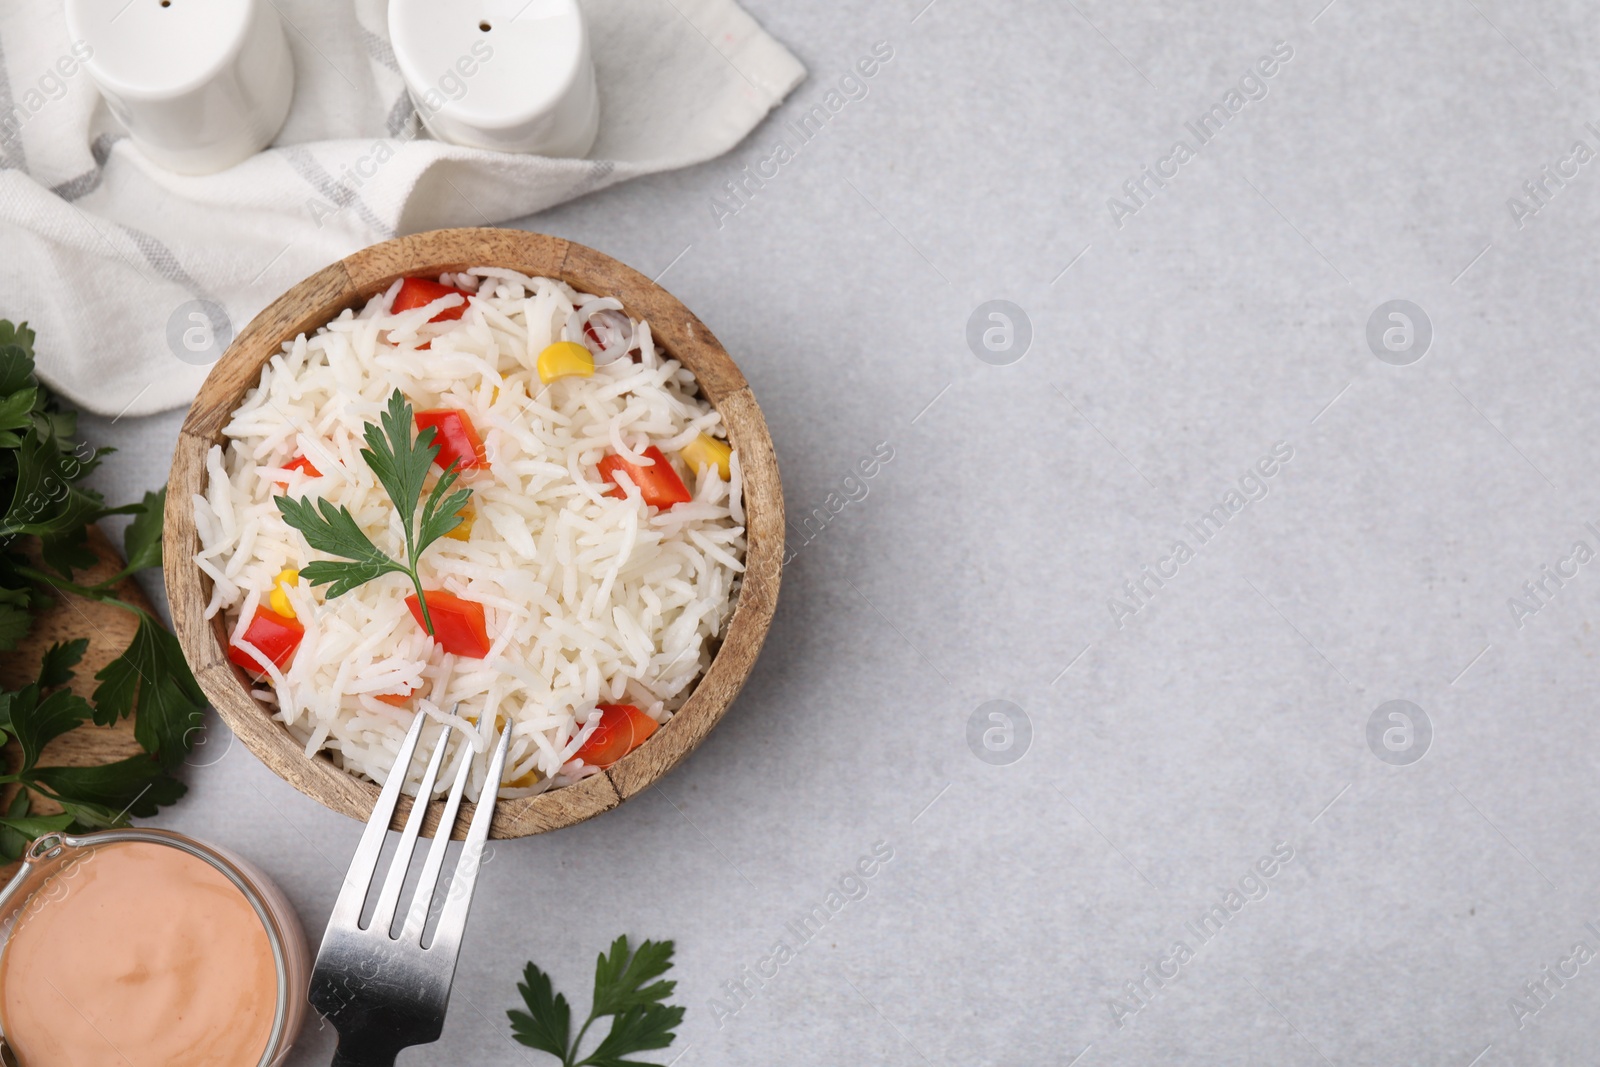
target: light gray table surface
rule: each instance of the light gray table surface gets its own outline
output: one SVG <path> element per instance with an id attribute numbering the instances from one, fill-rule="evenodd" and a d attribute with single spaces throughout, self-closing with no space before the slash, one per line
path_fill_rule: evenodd
<path id="1" fill-rule="evenodd" d="M 1147 3 L 748 3 L 749 7 L 812 71 L 790 101 L 728 158 L 597 194 L 519 224 L 585 242 L 663 279 L 739 360 L 772 427 L 793 527 L 778 616 L 756 672 L 724 723 L 660 787 L 581 827 L 495 846 L 480 883 L 443 1040 L 401 1063 L 544 1064 L 549 1058 L 511 1043 L 506 1019 L 524 960 L 536 960 L 584 1007 L 595 955 L 618 934 L 676 940 L 681 1063 L 1499 1065 L 1592 1063 L 1600 1013 L 1600 781 L 1594 698 L 1600 610 L 1600 528 L 1596 237 L 1600 235 L 1600 12 L 1578 1 Z M 190 795 L 153 822 L 238 849 L 285 887 L 315 942 L 361 828 L 294 792 L 214 722 L 185 775 Z M 83 421 L 86 439 L 119 447 L 98 480 L 118 500 L 163 481 L 180 414 Z M 1022 308 L 1032 345 L 980 359 L 967 340 L 969 317 L 995 298 Z M 1410 349 L 1394 319 L 1396 352 L 1368 342 L 1368 321 L 1390 300 L 1412 302 Z M 746 165 L 771 175 L 734 214 L 713 204 Z M 293 1064 L 326 1063 L 333 1034 L 311 1022 Z M 880 41 L 893 53 L 871 78 L 841 83 Z M 1203 144 L 1187 125 L 1219 102 L 1227 121 Z M 894 454 L 870 482 L 846 479 L 878 447 Z M 862 489 L 809 540 L 801 520 Z M 820 132 L 803 142 L 788 125 L 821 105 Z M 1226 97 L 1276 44 L 1286 59 Z M 817 907 L 828 920 L 806 941 L 798 924 Z M 989 717 L 988 701 L 1011 702 L 1011 727 Z M 894 858 L 849 878 L 875 847 Z M 1181 138 L 1194 158 L 1164 164 Z"/>

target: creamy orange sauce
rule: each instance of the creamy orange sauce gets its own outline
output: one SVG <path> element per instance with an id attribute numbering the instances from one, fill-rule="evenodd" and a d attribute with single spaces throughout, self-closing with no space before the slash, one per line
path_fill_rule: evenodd
<path id="1" fill-rule="evenodd" d="M 119 842 L 97 847 L 57 873 L 30 899 L 0 959 L 0 1027 L 24 1067 L 255 1067 L 266 1047 L 275 1015 L 276 970 L 265 927 L 245 896 L 209 863 L 172 847 L 145 842 Z"/>

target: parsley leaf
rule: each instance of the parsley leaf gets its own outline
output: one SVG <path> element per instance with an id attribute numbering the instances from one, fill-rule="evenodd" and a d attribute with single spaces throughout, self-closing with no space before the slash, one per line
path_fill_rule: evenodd
<path id="1" fill-rule="evenodd" d="M 93 713 L 86 701 L 62 687 L 73 677 L 73 667 L 81 659 L 88 641 L 81 639 L 54 645 L 44 654 L 37 680 L 16 691 L 0 695 L 0 726 L 15 736 L 21 751 L 20 773 L 32 770 L 43 749 L 49 742 L 82 724 Z"/>
<path id="2" fill-rule="evenodd" d="M 13 858 L 19 858 L 28 842 L 46 834 L 66 830 L 74 820 L 74 816 L 64 812 L 53 816 L 27 815 L 0 818 L 0 826 L 17 834 L 22 846 Z M 17 794 L 25 800 L 27 793 Z"/>
<path id="3" fill-rule="evenodd" d="M 581 1062 L 594 1067 L 625 1067 L 643 1064 L 643 1061 L 622 1058 L 636 1052 L 660 1049 L 670 1046 L 676 1035 L 675 1028 L 681 1023 L 685 1011 L 684 1007 L 653 1004 L 628 1009 L 615 1017 L 610 1031 L 593 1053 Z"/>
<path id="4" fill-rule="evenodd" d="M 411 435 L 414 411 L 397 388 L 389 399 L 386 411 L 380 417 L 381 425 L 367 424 L 364 433 L 367 446 L 361 454 L 401 514 L 408 557 L 416 557 L 413 519 L 428 470 L 438 453 L 438 446 L 433 443 L 437 432 L 430 428 L 414 441 Z"/>
<path id="5" fill-rule="evenodd" d="M 75 571 L 90 568 L 98 562 L 99 558 L 88 544 L 87 526 L 79 526 L 41 539 L 41 554 L 45 562 L 59 574 L 70 577 Z"/>
<path id="6" fill-rule="evenodd" d="M 26 322 L 16 326 L 6 320 L 0 320 L 0 346 L 15 346 L 23 352 L 28 361 L 27 370 L 18 378 L 9 378 L 0 373 L 0 392 L 9 392 L 28 384 L 28 379 L 32 373 L 32 361 L 35 332 L 28 327 Z"/>
<path id="7" fill-rule="evenodd" d="M 550 977 L 531 962 L 526 965 L 523 982 L 517 985 L 528 1011 L 508 1010 L 515 1041 L 558 1057 L 564 1067 L 653 1067 L 643 1061 L 625 1058 L 635 1053 L 666 1048 L 673 1042 L 686 1009 L 661 1002 L 675 990 L 674 981 L 654 981 L 672 967 L 673 941 L 643 941 L 636 952 L 630 952 L 627 936 L 621 936 L 597 959 L 593 1008 L 576 1037 L 570 1040 L 570 1009 L 563 995 L 553 993 Z M 609 1015 L 613 1021 L 609 1032 L 590 1053 L 580 1058 L 581 1045 L 592 1023 Z"/>
<path id="8" fill-rule="evenodd" d="M 565 1061 L 570 1037 L 570 1008 L 563 994 L 553 994 L 551 978 L 530 961 L 525 968 L 524 981 L 518 984 L 518 989 L 529 1009 L 526 1013 L 513 1010 L 509 1012 L 515 1039 L 524 1045 L 544 1051 Z"/>
<path id="9" fill-rule="evenodd" d="M 39 767 L 21 775 L 21 780 L 58 803 L 79 822 L 92 827 L 108 827 L 122 824 L 125 816 L 147 817 L 156 814 L 158 807 L 173 803 L 185 793 L 187 787 L 168 774 L 152 756 L 140 754 L 105 765 L 69 767 Z"/>
<path id="10" fill-rule="evenodd" d="M 22 760 L 20 771 L 26 773 L 33 769 L 44 747 L 51 741 L 77 727 L 90 718 L 92 711 L 86 701 L 65 689 L 58 689 L 41 699 L 38 683 L 32 683 L 16 694 L 9 707 L 11 730 L 20 745 Z"/>
<path id="11" fill-rule="evenodd" d="M 364 434 L 367 445 L 360 454 L 386 491 L 401 518 L 406 562 L 396 561 L 375 545 L 347 508 L 322 500 L 278 498 L 276 504 L 288 525 L 300 531 L 313 549 L 342 558 L 332 561 L 316 561 L 301 569 L 299 576 L 311 586 L 328 584 L 327 597 L 335 598 L 387 573 L 401 573 L 410 578 L 420 604 L 425 629 L 431 636 L 434 631 L 417 564 L 424 549 L 461 523 L 460 511 L 470 499 L 471 489 L 449 492 L 459 474 L 454 463 L 439 479 L 418 515 L 424 484 L 439 450 L 432 426 L 412 438 L 413 409 L 398 388 L 391 395 L 378 424 L 367 423 Z"/>
<path id="12" fill-rule="evenodd" d="M 69 814 L 46 816 L 30 815 L 31 802 L 27 790 L 19 791 L 4 816 L 0 818 L 0 862 L 13 862 L 20 859 L 31 840 L 45 834 L 68 829 L 74 818 Z"/>
<path id="13" fill-rule="evenodd" d="M 31 423 L 31 413 L 37 401 L 38 392 L 37 387 L 29 387 L 12 392 L 0 399 L 0 427 L 9 430 L 26 429 Z M 0 369 L 0 376 L 4 376 L 4 371 Z"/>
<path id="14" fill-rule="evenodd" d="M 26 847 L 28 839 L 50 831 L 126 825 L 128 815 L 146 816 L 182 795 L 184 787 L 167 772 L 183 758 L 206 703 L 173 636 L 141 607 L 119 599 L 116 586 L 134 572 L 159 564 L 164 490 L 145 494 L 141 502 L 114 509 L 83 481 L 109 451 L 75 442 L 76 416 L 62 408 L 35 375 L 34 334 L 27 326 L 0 320 L 0 653 L 14 650 L 31 631 L 35 614 L 53 605 L 55 593 L 113 604 L 135 613 L 140 621 L 131 645 L 96 676 L 101 683 L 90 702 L 66 688 L 89 646 L 86 638 L 55 645 L 43 654 L 37 679 L 15 691 L 0 691 L 0 743 L 14 736 L 21 758 L 0 766 L 0 785 L 24 785 L 0 819 L 0 860 L 16 859 Z M 147 753 L 101 767 L 39 767 L 43 750 L 53 740 L 91 720 L 105 726 L 136 712 L 135 737 Z M 87 585 L 72 581 L 73 574 L 99 562 L 88 541 L 89 525 L 116 513 L 134 516 L 124 538 L 128 564 L 113 576 Z M 35 795 L 57 802 L 64 811 L 53 816 L 33 813 Z"/>
<path id="15" fill-rule="evenodd" d="M 30 431 L 13 453 L 15 465 L 14 488 L 9 506 L 0 520 L 0 538 L 22 534 L 48 538 L 80 530 L 103 513 L 103 502 L 97 493 L 74 484 L 89 470 L 89 461 L 66 449 L 66 443 L 52 433 L 42 434 Z"/>
<path id="16" fill-rule="evenodd" d="M 616 1014 L 625 1009 L 661 1001 L 672 994 L 676 983 L 671 981 L 659 982 L 644 988 L 643 983 L 664 974 L 670 968 L 674 946 L 672 942 L 644 941 L 630 959 L 626 936 L 621 936 L 613 944 L 609 955 L 601 954 L 596 965 L 594 1010 L 596 1014 L 607 1015 Z"/>
<path id="17" fill-rule="evenodd" d="M 32 624 L 30 609 L 33 599 L 30 590 L 0 587 L 0 651 L 10 651 L 30 632 Z"/>
<path id="18" fill-rule="evenodd" d="M 64 685 L 73 678 L 75 668 L 87 650 L 88 638 L 80 638 L 63 643 L 52 645 L 42 659 L 38 682 L 41 688 L 51 688 Z"/>
<path id="19" fill-rule="evenodd" d="M 348 508 L 334 505 L 325 499 L 313 503 L 310 499 L 279 497 L 276 504 L 288 524 L 301 532 L 312 549 L 343 557 L 345 561 L 316 561 L 301 569 L 301 578 L 311 585 L 331 583 L 326 595 L 330 598 L 337 597 L 383 574 L 393 572 L 406 573 L 405 569 L 376 546 L 361 528 Z"/>
<path id="20" fill-rule="evenodd" d="M 452 468 L 441 477 L 431 492 L 423 510 L 420 526 L 418 554 L 424 548 L 457 527 L 462 521 L 461 511 L 471 498 L 471 489 L 462 489 L 445 496 L 458 477 L 456 466 L 452 463 Z"/>
<path id="21" fill-rule="evenodd" d="M 166 774 L 167 766 L 150 755 L 139 755 L 107 765 L 82 767 L 36 766 L 46 744 L 101 713 L 66 687 L 88 645 L 86 638 L 52 646 L 44 655 L 38 679 L 17 691 L 0 694 L 0 726 L 15 736 L 22 754 L 16 772 L 0 776 L 0 782 L 20 782 L 61 805 L 65 816 L 41 816 L 29 822 L 27 801 L 15 802 L 1 823 L 11 831 L 31 837 L 78 823 L 91 828 L 119 825 L 127 813 L 142 816 L 154 814 L 158 805 L 171 803 L 184 793 L 184 785 Z M 164 716 L 142 705 L 135 732 L 142 745 L 151 749 L 144 734 L 147 711 L 154 730 Z M 0 854 L 9 855 L 15 842 L 7 833 L 0 832 Z M 166 632 L 145 615 L 138 634 L 144 635 L 147 627 Z M 184 688 L 168 671 L 167 682 L 180 689 Z M 142 637 L 135 636 L 134 648 L 139 646 Z M 194 681 L 184 672 L 190 686 Z"/>
<path id="22" fill-rule="evenodd" d="M 125 573 L 131 573 L 148 568 L 161 566 L 162 560 L 162 525 L 167 488 L 163 486 L 159 491 L 145 493 L 142 503 L 126 510 L 132 511 L 135 517 L 124 533 L 124 552 L 127 561 Z"/>
<path id="23" fill-rule="evenodd" d="M 135 738 L 165 769 L 177 766 L 189 749 L 189 734 L 202 724 L 206 699 L 188 670 L 177 638 L 152 617 L 140 611 L 140 624 L 128 649 L 96 674 L 94 721 L 100 725 L 110 725 L 136 711 Z"/>

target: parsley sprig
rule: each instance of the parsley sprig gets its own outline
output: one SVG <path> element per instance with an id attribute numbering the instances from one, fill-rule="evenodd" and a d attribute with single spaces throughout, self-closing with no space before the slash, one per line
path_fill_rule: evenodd
<path id="1" fill-rule="evenodd" d="M 518 986 L 528 1011 L 508 1010 L 515 1040 L 558 1057 L 564 1067 L 654 1067 L 642 1061 L 624 1058 L 638 1052 L 667 1048 L 676 1037 L 675 1028 L 682 1022 L 685 1008 L 663 1003 L 676 987 L 675 981 L 654 981 L 672 967 L 673 941 L 645 941 L 631 954 L 626 935 L 618 937 L 609 951 L 597 959 L 592 1010 L 575 1038 L 571 1038 L 571 1010 L 565 996 L 554 992 L 550 977 L 530 961 Z M 594 1049 L 580 1059 L 580 1047 L 591 1025 L 604 1016 L 613 1019 L 610 1030 Z"/>
<path id="2" fill-rule="evenodd" d="M 67 689 L 88 646 L 86 638 L 55 645 L 44 655 L 38 677 L 18 690 L 0 693 L 0 744 L 12 742 L 15 756 L 0 768 L 0 785 L 23 785 L 0 817 L 0 861 L 16 860 L 29 839 L 45 832 L 125 825 L 129 815 L 147 816 L 184 794 L 184 786 L 170 775 L 189 750 L 207 704 L 173 635 L 143 608 L 120 598 L 117 587 L 133 573 L 161 564 L 161 532 L 166 490 L 146 494 L 140 503 L 113 508 L 84 481 L 108 452 L 74 441 L 76 414 L 62 408 L 35 376 L 34 331 L 0 319 L 0 652 L 13 652 L 32 630 L 35 618 L 65 593 L 117 606 L 138 616 L 138 626 L 130 646 L 94 676 L 99 683 L 88 700 Z M 42 750 L 50 741 L 88 722 L 107 727 L 136 713 L 135 737 L 146 753 L 106 765 L 83 767 L 39 766 Z M 77 575 L 100 562 L 89 543 L 89 526 L 112 514 L 133 516 L 124 534 L 125 567 L 100 581 Z M 57 802 L 64 813 L 42 816 L 32 810 L 35 796 Z"/>
<path id="3" fill-rule="evenodd" d="M 167 774 L 160 762 L 145 754 L 98 766 L 38 766 L 42 751 L 49 742 L 92 719 L 103 726 L 115 719 L 96 690 L 97 706 L 66 688 L 89 642 L 81 638 L 52 646 L 43 658 L 38 678 L 18 691 L 0 693 L 0 737 L 11 733 L 21 752 L 16 772 L 0 776 L 0 783 L 20 783 L 24 785 L 0 822 L 0 854 L 9 860 L 20 856 L 28 841 L 49 832 L 124 825 L 129 813 L 142 817 L 155 814 L 159 806 L 176 801 L 185 791 L 183 784 Z M 62 815 L 31 814 L 30 790 L 61 805 Z M 158 719 L 160 712 L 141 708 L 135 736 L 141 734 L 145 718 Z"/>
<path id="4" fill-rule="evenodd" d="M 400 563 L 373 543 L 348 508 L 320 499 L 278 497 L 276 504 L 288 524 L 301 532 L 311 547 L 342 559 L 315 561 L 301 570 L 300 577 L 312 586 L 328 584 L 327 596 L 333 599 L 387 573 L 406 574 L 416 590 L 426 631 L 432 636 L 434 631 L 417 565 L 423 550 L 462 522 L 460 512 L 471 498 L 471 489 L 450 491 L 460 472 L 454 462 L 436 482 L 417 515 L 427 474 L 439 451 L 436 428 L 428 427 L 412 438 L 413 410 L 398 388 L 390 397 L 379 424 L 366 424 L 364 435 L 367 445 L 360 453 L 396 507 L 403 526 L 406 562 Z"/>

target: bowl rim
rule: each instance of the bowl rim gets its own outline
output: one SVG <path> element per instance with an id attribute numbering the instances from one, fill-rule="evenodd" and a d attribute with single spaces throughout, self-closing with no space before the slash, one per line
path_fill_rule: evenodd
<path id="1" fill-rule="evenodd" d="M 168 484 L 163 539 L 163 569 L 173 628 L 199 684 L 227 725 L 264 764 L 300 791 L 333 810 L 364 821 L 370 814 L 380 787 L 335 766 L 326 752 L 307 758 L 304 749 L 250 692 L 242 671 L 227 660 L 223 618 L 204 619 L 211 583 L 193 561 L 199 546 L 192 499 L 204 490 L 206 455 L 248 389 L 258 384 L 261 368 L 286 342 L 314 331 L 348 308 L 356 308 L 404 275 L 427 277 L 488 265 L 558 279 L 581 291 L 618 298 L 629 316 L 648 322 L 657 344 L 694 373 L 702 395 L 719 411 L 730 440 L 739 451 L 745 501 L 747 547 L 742 584 L 712 661 L 674 717 L 646 743 L 603 771 L 567 787 L 498 802 L 491 826 L 492 838 L 520 837 L 570 826 L 615 807 L 653 784 L 691 752 L 720 720 L 749 676 L 769 628 L 779 592 L 785 530 L 784 507 L 776 456 L 763 415 L 738 367 L 712 333 L 683 304 L 651 279 L 601 252 L 562 238 L 513 229 L 466 228 L 431 231 L 380 242 L 338 261 L 297 283 L 260 312 L 239 334 L 208 374 L 180 430 Z M 463 800 L 451 836 L 462 838 L 476 806 Z M 423 833 L 434 833 L 444 804 L 429 803 Z M 411 809 L 411 797 L 402 796 L 390 825 L 399 829 Z"/>

